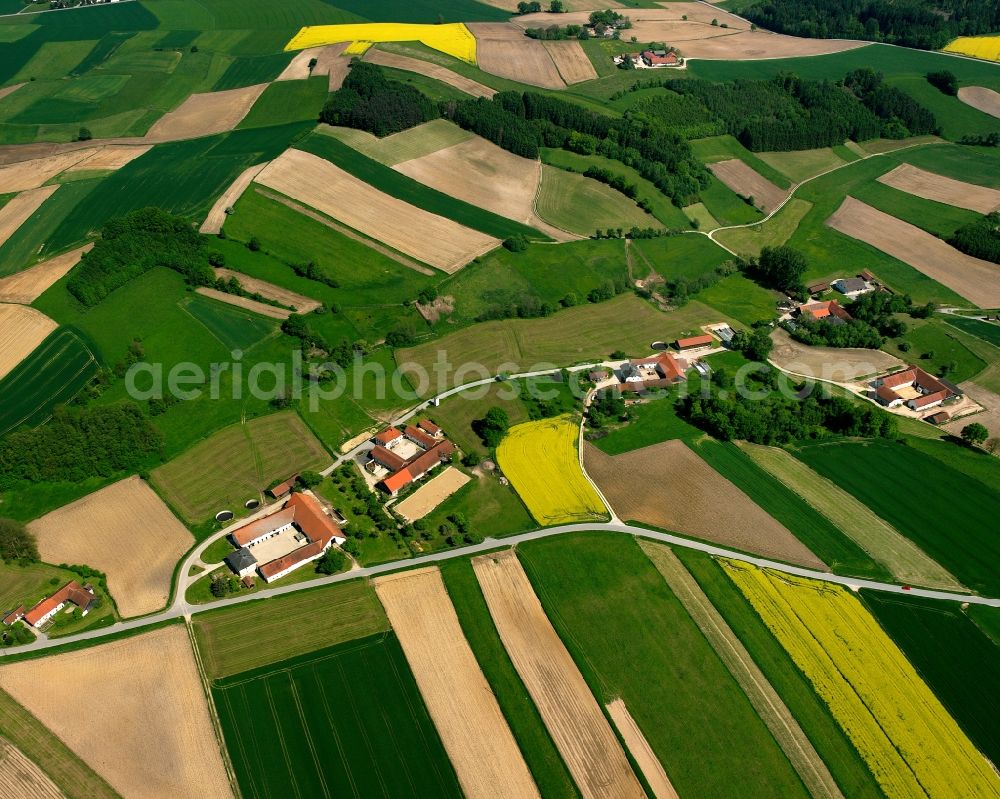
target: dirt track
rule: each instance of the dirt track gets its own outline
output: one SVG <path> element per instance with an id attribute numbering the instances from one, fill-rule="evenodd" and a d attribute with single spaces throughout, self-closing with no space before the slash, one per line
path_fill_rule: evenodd
<path id="1" fill-rule="evenodd" d="M 401 644 L 420 691 L 444 745 L 465 795 L 471 799 L 529 799 L 540 795 L 496 700 L 463 633 L 437 567 L 430 567 L 377 578 L 374 586 Z"/>
<path id="2" fill-rule="evenodd" d="M 1000 209 L 1000 190 L 977 185 L 945 177 L 908 164 L 902 164 L 878 178 L 879 182 L 897 189 L 923 198 L 974 211 L 984 214 Z"/>
<path id="3" fill-rule="evenodd" d="M 742 491 L 718 473 L 681 441 L 672 440 L 612 457 L 589 444 L 585 445 L 584 462 L 587 471 L 622 520 L 632 520 L 716 543 L 813 568 L 826 569 L 825 565 L 783 526 L 759 507 Z"/>
<path id="4" fill-rule="evenodd" d="M 216 235 L 220 232 L 227 218 L 226 209 L 232 208 L 260 172 L 266 167 L 268 162 L 249 167 L 242 172 L 224 193 L 219 197 L 210 210 L 199 230 L 202 234 Z"/>
<path id="5" fill-rule="evenodd" d="M 286 319 L 292 314 L 290 310 L 266 304 L 247 298 L 209 288 L 199 287 L 195 292 L 205 296 L 236 307 L 242 308 L 267 317 L 282 320 Z"/>
<path id="6" fill-rule="evenodd" d="M 20 305 L 0 304 L 0 380 L 4 377 L 35 349 L 51 333 L 57 328 L 57 323 L 35 309 Z"/>
<path id="7" fill-rule="evenodd" d="M 645 795 L 620 745 L 583 677 L 546 615 L 514 551 L 507 550 L 472 559 L 474 570 L 500 637 L 570 773 L 585 799 L 644 799 Z"/>
<path id="8" fill-rule="evenodd" d="M 755 205 L 768 213 L 775 209 L 787 197 L 787 192 L 769 181 L 740 159 L 729 159 L 707 165 L 719 180 L 739 195 L 752 197 Z"/>
<path id="9" fill-rule="evenodd" d="M 1000 93 L 984 87 L 962 87 L 957 91 L 959 100 L 974 108 L 992 116 L 1000 118 Z"/>
<path id="10" fill-rule="evenodd" d="M 269 84 L 263 83 L 244 88 L 190 95 L 180 106 L 161 117 L 150 129 L 143 139 L 153 142 L 167 141 L 204 136 L 232 130 L 244 117 Z"/>
<path id="11" fill-rule="evenodd" d="M 988 308 L 1000 307 L 1000 266 L 964 254 L 927 232 L 848 196 L 838 210 L 826 221 L 827 225 L 853 238 L 860 240 L 900 260 L 942 284 L 981 307 Z"/>
<path id="12" fill-rule="evenodd" d="M 14 745 L 0 738 L 0 795 L 7 799 L 58 799 L 65 796 L 43 771 L 40 767 L 30 760 Z"/>
<path id="13" fill-rule="evenodd" d="M 412 522 L 424 517 L 445 500 L 469 482 L 470 478 L 462 472 L 452 467 L 448 467 L 393 508 L 394 510 Z"/>
<path id="14" fill-rule="evenodd" d="M 774 345 L 768 359 L 780 368 L 800 375 L 838 382 L 853 382 L 859 378 L 883 372 L 902 365 L 902 361 L 891 355 L 880 350 L 811 346 L 795 341 L 785 330 L 778 328 L 770 335 Z"/>
<path id="15" fill-rule="evenodd" d="M 44 186 L 19 193 L 0 209 L 0 247 L 4 244 L 38 209 L 46 200 L 54 194 L 59 187 L 57 184 L 50 186 Z"/>
<path id="16" fill-rule="evenodd" d="M 500 244 L 499 240 L 419 208 L 382 192 L 320 157 L 291 148 L 269 165 L 257 178 L 257 182 L 303 203 L 338 220 L 363 234 L 382 242 L 403 253 L 449 273 L 456 272 L 474 258 L 491 250 Z"/>
<path id="17" fill-rule="evenodd" d="M 67 273 L 79 262 L 81 255 L 94 247 L 92 243 L 42 262 L 30 268 L 4 278 L 0 278 L 0 303 L 9 303 L 30 304 Z"/>
<path id="18" fill-rule="evenodd" d="M 496 90 L 444 67 L 423 60 L 372 48 L 364 56 L 365 61 L 380 65 L 417 73 L 436 79 L 474 97 L 482 97 L 491 98 L 496 94 Z"/>
<path id="19" fill-rule="evenodd" d="M 112 785 L 123 796 L 132 799 L 200 799 L 232 795 L 185 626 L 178 624 L 119 641 L 34 660 L 0 667 L 0 685 Z"/>
<path id="20" fill-rule="evenodd" d="M 124 618 L 153 612 L 166 606 L 175 565 L 194 542 L 192 536 L 148 485 L 137 477 L 130 477 L 98 491 L 31 522 L 27 528 L 36 535 L 43 560 L 54 563 L 83 563 L 103 571 L 107 576 L 108 588 Z"/>

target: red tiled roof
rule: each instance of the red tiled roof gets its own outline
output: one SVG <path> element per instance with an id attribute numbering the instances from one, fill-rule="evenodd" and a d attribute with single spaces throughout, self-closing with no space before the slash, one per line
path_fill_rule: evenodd
<path id="1" fill-rule="evenodd" d="M 38 603 L 24 615 L 25 620 L 33 626 L 47 614 L 63 603 L 70 602 L 85 609 L 95 597 L 75 581 L 71 581 L 55 593 Z"/>
<path id="2" fill-rule="evenodd" d="M 887 376 L 882 379 L 882 385 L 889 388 L 893 388 L 906 385 L 913 383 L 916 377 L 915 369 L 911 368 Z"/>
<path id="3" fill-rule="evenodd" d="M 432 448 L 415 459 L 408 465 L 407 470 L 413 478 L 417 478 L 431 469 L 450 455 L 456 450 L 455 445 L 448 441 L 444 441 L 437 444 Z"/>
<path id="4" fill-rule="evenodd" d="M 279 484 L 268 490 L 268 492 L 272 497 L 279 498 L 289 493 L 294 485 L 298 475 L 294 475 L 284 482 Z"/>
<path id="5" fill-rule="evenodd" d="M 388 469 L 394 472 L 403 468 L 406 464 L 406 460 L 399 455 L 381 446 L 376 446 L 372 451 L 372 457 Z"/>
<path id="6" fill-rule="evenodd" d="M 919 387 L 926 393 L 945 392 L 950 395 L 953 393 L 950 388 L 937 378 L 918 367 L 912 366 L 907 369 L 882 378 L 882 384 L 891 388 L 913 384 Z"/>
<path id="7" fill-rule="evenodd" d="M 947 411 L 939 411 L 926 417 L 926 420 L 936 425 L 940 425 L 950 420 L 951 416 Z"/>
<path id="8" fill-rule="evenodd" d="M 386 490 L 393 494 L 406 485 L 410 483 L 413 479 L 408 469 L 405 468 L 389 476 L 382 481 Z"/>
<path id="9" fill-rule="evenodd" d="M 311 494 L 303 493 L 296 493 L 291 497 L 286 505 L 286 509 L 291 508 L 295 516 L 295 523 L 309 538 L 311 542 L 320 543 L 324 546 L 331 540 L 337 537 L 344 538 L 339 528 L 325 512 L 321 504 Z"/>
<path id="10" fill-rule="evenodd" d="M 677 360 L 670 353 L 665 353 L 658 357 L 658 364 L 665 377 L 670 380 L 677 380 L 684 378 L 684 372 Z"/>
<path id="11" fill-rule="evenodd" d="M 290 523 L 294 520 L 294 511 L 289 511 L 286 504 L 285 509 L 256 520 L 245 525 L 229 534 L 238 546 L 245 546 L 256 539 Z"/>
<path id="12" fill-rule="evenodd" d="M 946 389 L 939 391 L 929 393 L 909 401 L 908 402 L 914 410 L 918 410 L 929 405 L 945 400 L 950 396 L 951 392 Z"/>
<path id="13" fill-rule="evenodd" d="M 5 625 L 10 626 L 25 615 L 25 609 L 24 605 L 20 605 L 3 618 L 2 623 Z"/>
<path id="14" fill-rule="evenodd" d="M 423 431 L 412 425 L 408 425 L 405 429 L 405 434 L 414 441 L 426 449 L 430 449 L 436 445 L 438 441 Z"/>
<path id="15" fill-rule="evenodd" d="M 704 334 L 702 335 L 679 339 L 675 343 L 678 349 L 681 349 L 708 345 L 713 343 L 714 339 L 711 335 Z"/>
<path id="16" fill-rule="evenodd" d="M 374 438 L 378 442 L 381 444 L 388 444 L 400 438 L 403 434 L 396 428 L 390 427 L 379 432 Z"/>
<path id="17" fill-rule="evenodd" d="M 430 435 L 435 436 L 441 432 L 441 427 L 428 419 L 423 419 L 418 422 L 418 427 Z"/>
<path id="18" fill-rule="evenodd" d="M 286 555 L 271 561 L 259 567 L 260 574 L 267 579 L 297 564 L 319 555 L 327 544 L 316 541 L 308 544 Z"/>
<path id="19" fill-rule="evenodd" d="M 832 315 L 841 319 L 848 320 L 852 318 L 848 312 L 835 300 L 810 303 L 798 306 L 799 314 L 808 314 L 817 319 L 822 319 Z"/>
<path id="20" fill-rule="evenodd" d="M 884 385 L 876 388 L 876 396 L 888 403 L 896 401 L 902 398 L 890 387 Z"/>

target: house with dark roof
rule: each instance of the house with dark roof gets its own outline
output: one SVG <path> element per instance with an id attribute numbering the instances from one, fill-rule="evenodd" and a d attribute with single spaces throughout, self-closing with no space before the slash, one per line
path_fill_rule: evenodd
<path id="1" fill-rule="evenodd" d="M 849 278 L 841 278 L 832 282 L 832 287 L 837 291 L 852 299 L 862 294 L 873 291 L 874 287 L 869 284 L 866 280 L 860 277 L 853 277 Z"/>
<path id="2" fill-rule="evenodd" d="M 82 586 L 74 580 L 66 584 L 55 593 L 41 601 L 23 615 L 25 622 L 33 627 L 38 628 L 43 626 L 68 604 L 72 604 L 81 609 L 82 615 L 86 615 L 97 601 L 93 588 L 89 586 Z"/>
<path id="3" fill-rule="evenodd" d="M 247 547 L 243 547 L 226 556 L 225 562 L 236 575 L 243 577 L 253 573 L 257 567 L 258 562 Z"/>

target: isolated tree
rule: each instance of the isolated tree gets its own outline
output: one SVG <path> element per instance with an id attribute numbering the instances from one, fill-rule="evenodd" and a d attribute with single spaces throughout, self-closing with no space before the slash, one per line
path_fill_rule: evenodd
<path id="1" fill-rule="evenodd" d="M 299 488 L 310 489 L 319 485 L 324 479 L 322 475 L 314 471 L 304 471 L 296 478 L 296 483 Z"/>
<path id="2" fill-rule="evenodd" d="M 958 82 L 956 76 L 951 72 L 946 70 L 931 72 L 926 74 L 927 81 L 946 95 L 955 96 L 958 91 Z"/>
<path id="3" fill-rule="evenodd" d="M 564 3 L 560 0 L 551 0 L 549 9 L 550 13 L 563 13 L 565 9 Z"/>
<path id="4" fill-rule="evenodd" d="M 38 560 L 39 556 L 34 536 L 20 522 L 10 519 L 0 518 L 0 559 L 9 561 L 16 560 Z"/>
<path id="5" fill-rule="evenodd" d="M 77 137 L 77 141 L 88 141 L 92 139 L 92 134 L 89 129 L 85 127 L 80 127 Z"/>
<path id="6" fill-rule="evenodd" d="M 790 247 L 782 245 L 775 247 L 764 247 L 755 264 L 751 264 L 750 270 L 753 276 L 766 286 L 772 288 L 794 294 L 803 294 L 804 290 L 802 279 L 807 269 L 807 261 L 802 253 Z"/>
<path id="7" fill-rule="evenodd" d="M 343 570 L 346 564 L 347 559 L 343 551 L 336 547 L 331 547 L 317 562 L 316 571 L 321 574 L 335 574 Z"/>
<path id="8" fill-rule="evenodd" d="M 508 414 L 504 409 L 496 406 L 487 411 L 483 419 L 474 420 L 472 424 L 473 429 L 487 447 L 492 449 L 498 446 L 509 428 L 510 423 Z"/>
<path id="9" fill-rule="evenodd" d="M 961 438 L 967 445 L 972 446 L 981 444 L 987 440 L 989 433 L 986 427 L 980 423 L 976 422 L 966 425 L 961 431 Z"/>

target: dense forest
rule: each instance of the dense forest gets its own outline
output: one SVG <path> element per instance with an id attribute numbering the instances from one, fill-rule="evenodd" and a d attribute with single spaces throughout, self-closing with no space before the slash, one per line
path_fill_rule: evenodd
<path id="1" fill-rule="evenodd" d="M 746 18 L 764 28 L 781 33 L 812 38 L 844 38 L 868 40 L 924 49 L 940 49 L 956 36 L 982 34 L 1000 30 L 1000 4 L 993 0 L 767 0 L 741 11 Z"/>
<path id="2" fill-rule="evenodd" d="M 960 227 L 949 240 L 950 244 L 961 251 L 974 257 L 1000 264 L 1000 212 L 993 212 L 976 221 Z"/>
<path id="3" fill-rule="evenodd" d="M 355 128 L 367 131 L 381 137 L 400 131 L 439 117 L 437 105 L 413 86 L 387 79 L 377 66 L 355 60 L 341 88 L 330 95 L 320 114 L 320 120 L 328 124 Z"/>

